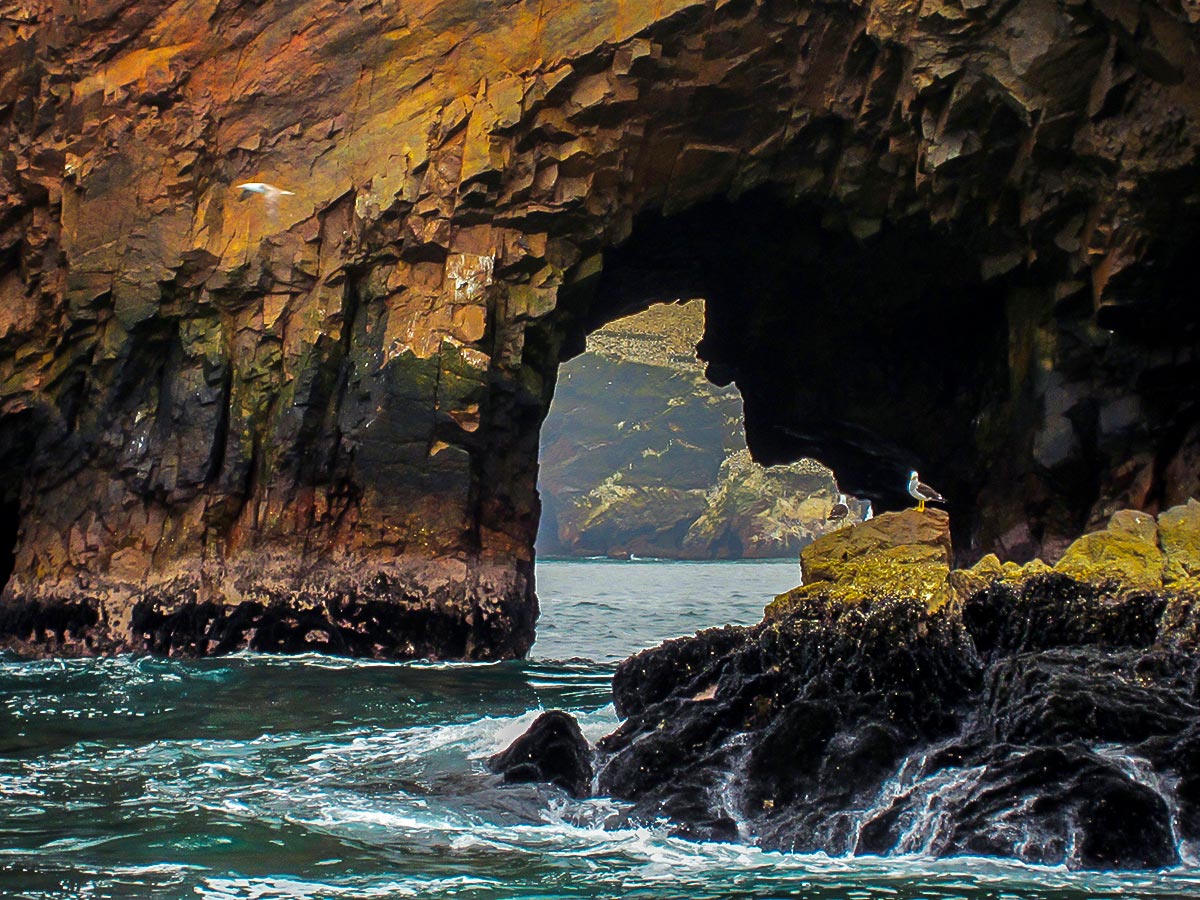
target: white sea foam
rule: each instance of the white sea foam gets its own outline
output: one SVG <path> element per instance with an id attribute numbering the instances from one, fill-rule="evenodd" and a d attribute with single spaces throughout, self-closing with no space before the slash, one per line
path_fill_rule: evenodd
<path id="1" fill-rule="evenodd" d="M 738 618 L 753 621 L 793 564 L 560 564 L 556 574 L 567 595 L 549 596 L 554 577 L 538 577 L 543 596 L 543 635 L 532 663 L 428 664 L 249 654 L 209 661 L 135 659 L 23 662 L 0 658 L 0 712 L 22 737 L 0 761 L 0 836 L 0 894 L 46 900 L 78 897 L 243 900 L 251 898 L 547 898 L 688 897 L 693 899 L 781 897 L 1028 900 L 1200 896 L 1200 872 L 1187 866 L 1165 872 L 1079 872 L 980 858 L 931 859 L 792 855 L 739 844 L 691 842 L 671 835 L 670 824 L 613 828 L 630 805 L 607 799 L 577 800 L 547 786 L 502 785 L 483 760 L 512 741 L 545 709 L 566 708 L 593 742 L 618 724 L 608 688 L 615 662 L 640 646 Z M 906 792 L 935 821 L 938 796 L 952 786 L 899 771 L 892 793 Z M 912 852 L 923 852 L 937 828 L 910 829 Z M 535 660 L 544 651 L 553 658 L 592 657 L 559 664 Z M 614 572 L 636 573 L 637 581 L 614 585 Z M 1136 761 L 1127 760 L 1132 776 L 1146 777 Z M 955 790 L 970 788 L 961 772 Z"/>

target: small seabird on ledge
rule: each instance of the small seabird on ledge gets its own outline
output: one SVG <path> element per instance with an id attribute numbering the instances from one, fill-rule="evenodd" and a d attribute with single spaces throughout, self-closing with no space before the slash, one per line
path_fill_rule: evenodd
<path id="1" fill-rule="evenodd" d="M 294 196 L 294 192 L 283 189 L 269 183 L 253 182 L 246 182 L 234 187 L 242 191 L 239 200 L 245 200 L 252 193 L 262 195 L 269 214 L 273 216 L 277 210 L 279 199 L 284 196 Z"/>
<path id="2" fill-rule="evenodd" d="M 846 500 L 846 495 L 843 493 L 839 493 L 838 500 L 833 506 L 826 517 L 827 521 L 840 521 L 846 518 L 849 514 L 849 509 Z"/>
<path id="3" fill-rule="evenodd" d="M 908 484 L 908 494 L 918 501 L 918 511 L 924 512 L 926 502 L 935 502 L 946 503 L 946 499 L 936 490 L 930 486 L 919 481 L 918 471 L 914 470 L 910 472 Z"/>

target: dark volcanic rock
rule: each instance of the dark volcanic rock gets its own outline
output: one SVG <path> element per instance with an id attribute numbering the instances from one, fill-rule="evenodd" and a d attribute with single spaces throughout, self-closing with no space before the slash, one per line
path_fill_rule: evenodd
<path id="1" fill-rule="evenodd" d="M 623 662 L 614 679 L 614 695 L 625 722 L 601 742 L 600 788 L 634 803 L 630 818 L 672 817 L 683 834 L 750 837 L 766 848 L 841 853 L 987 854 L 1080 867 L 1154 868 L 1178 862 L 1180 842 L 1200 840 L 1200 655 L 1186 627 L 1191 615 L 1166 615 L 1194 602 L 1186 591 L 1087 583 L 1036 566 L 1020 578 L 983 580 L 964 598 L 942 603 L 934 594 L 903 597 L 922 578 L 902 577 L 888 597 L 888 568 L 933 541 L 848 558 L 846 565 L 862 580 L 875 571 L 882 580 L 848 589 L 831 569 L 828 578 L 781 597 L 764 623 L 752 628 L 714 630 L 665 644 Z M 832 559 L 835 547 L 877 542 L 880 525 L 858 536 L 828 536 L 812 559 Z M 881 524 L 885 534 L 912 534 L 898 517 Z"/>
<path id="2" fill-rule="evenodd" d="M 542 714 L 524 734 L 503 751 L 489 758 L 488 765 L 492 771 L 501 774 L 506 782 L 539 782 L 557 785 L 576 798 L 589 796 L 593 774 L 591 746 L 583 736 L 576 721 L 567 713 L 555 710 Z"/>
<path id="3" fill-rule="evenodd" d="M 493 572 L 497 582 L 485 586 L 473 602 L 464 597 L 464 590 L 479 589 L 478 571 L 463 586 L 453 577 L 466 570 L 457 567 L 449 578 L 432 574 L 426 565 L 423 579 L 414 583 L 402 569 L 388 567 L 390 575 L 378 570 L 365 576 L 342 567 L 332 584 L 309 583 L 303 590 L 260 594 L 236 603 L 215 600 L 205 586 L 185 577 L 143 592 L 118 627 L 97 627 L 110 612 L 100 597 L 16 599 L 0 606 L 0 649 L 15 649 L 26 654 L 75 656 L 117 652 L 146 652 L 167 656 L 206 656 L 244 649 L 278 653 L 320 652 L 341 655 L 406 659 L 425 658 L 480 659 L 521 656 L 528 649 L 538 606 L 495 587 L 509 582 L 514 573 Z"/>
<path id="4" fill-rule="evenodd" d="M 1047 573 L 1014 583 L 994 582 L 972 598 L 963 609 L 963 619 L 980 653 L 995 654 L 1077 645 L 1149 647 L 1155 640 L 1167 601 L 1164 593 L 1116 591 L 1076 580 L 1057 573 Z M 1013 616 L 1013 610 L 1020 610 L 1020 616 Z"/>
<path id="5" fill-rule="evenodd" d="M 945 617 L 929 617 L 921 603 L 896 599 L 851 607 L 832 601 L 812 600 L 783 617 L 752 629 L 708 632 L 643 653 L 622 664 L 613 683 L 616 698 L 662 696 L 639 710 L 599 746 L 611 756 L 600 771 L 600 789 L 637 802 L 637 813 L 649 819 L 661 814 L 679 817 L 680 801 L 704 808 L 705 820 L 749 818 L 768 846 L 802 850 L 845 851 L 847 837 L 834 822 L 848 805 L 867 803 L 907 749 L 951 734 L 957 722 L 953 711 L 978 682 L 979 674 L 963 628 Z M 709 650 L 738 638 L 727 650 Z"/>

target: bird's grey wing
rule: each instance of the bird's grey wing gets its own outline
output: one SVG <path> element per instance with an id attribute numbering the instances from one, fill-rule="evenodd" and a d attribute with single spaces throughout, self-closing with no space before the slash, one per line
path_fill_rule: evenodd
<path id="1" fill-rule="evenodd" d="M 946 499 L 937 490 L 924 483 L 918 483 L 918 491 L 923 494 L 929 499 L 943 501 Z"/>

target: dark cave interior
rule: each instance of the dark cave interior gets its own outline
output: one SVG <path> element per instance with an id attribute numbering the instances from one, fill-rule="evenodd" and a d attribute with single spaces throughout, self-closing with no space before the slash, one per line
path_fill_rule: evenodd
<path id="1" fill-rule="evenodd" d="M 15 551 L 20 529 L 20 507 L 18 497 L 6 497 L 0 500 L 0 592 L 2 592 L 15 567 Z"/>
<path id="2" fill-rule="evenodd" d="M 871 500 L 877 510 L 904 508 L 912 503 L 906 492 L 907 474 L 914 467 L 949 498 L 958 538 L 968 540 L 979 482 L 977 428 L 981 408 L 1006 391 L 1008 335 L 1003 285 L 982 282 L 977 258 L 946 233 L 917 221 L 880 225 L 870 234 L 853 235 L 839 209 L 786 202 L 764 189 L 733 200 L 715 199 L 669 217 L 653 211 L 638 218 L 630 238 L 609 251 L 589 303 L 575 305 L 577 328 L 569 329 L 563 359 L 582 352 L 586 335 L 611 321 L 646 308 L 652 302 L 704 296 L 707 326 L 698 351 L 711 381 L 721 386 L 734 381 L 744 397 L 746 437 L 754 458 L 767 465 L 812 457 L 833 468 L 844 491 Z"/>

